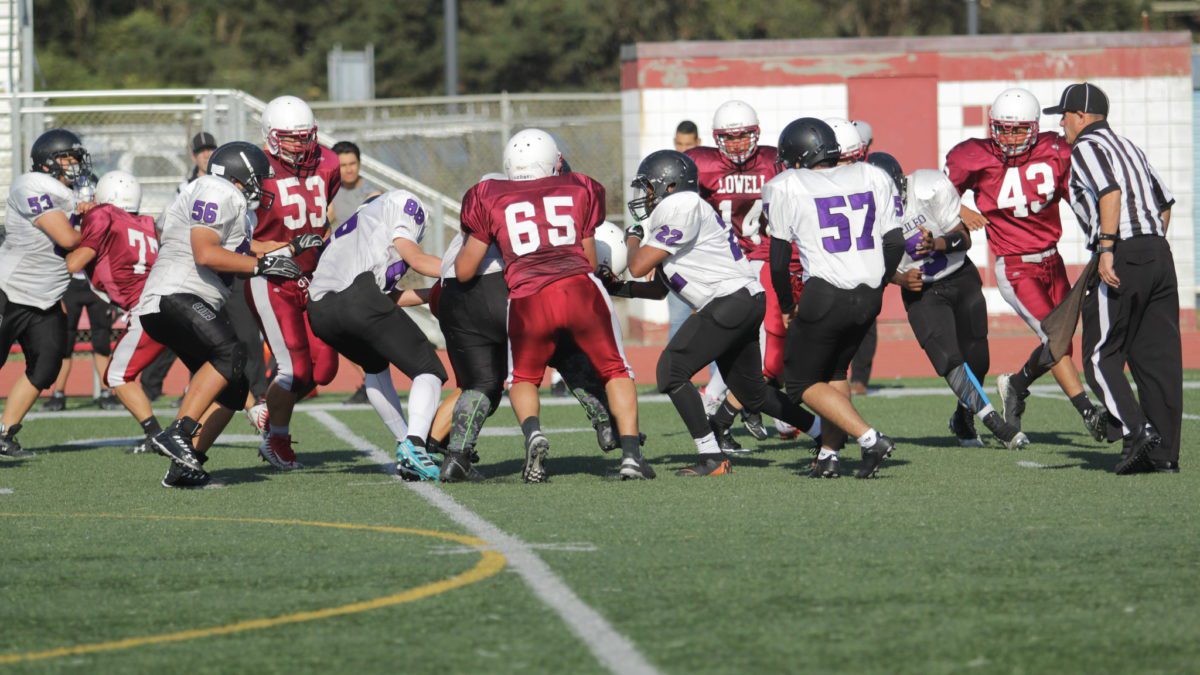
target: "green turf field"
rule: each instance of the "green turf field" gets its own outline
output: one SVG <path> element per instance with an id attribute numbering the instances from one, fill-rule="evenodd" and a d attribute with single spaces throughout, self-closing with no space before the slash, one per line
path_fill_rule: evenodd
<path id="1" fill-rule="evenodd" d="M 953 400 L 912 390 L 938 384 L 920 380 L 859 400 L 864 415 L 899 444 L 875 481 L 802 479 L 809 454 L 795 443 L 763 442 L 726 477 L 682 480 L 671 472 L 692 460 L 693 446 L 669 403 L 644 403 L 640 411 L 658 481 L 625 483 L 604 478 L 617 459 L 601 455 L 577 406 L 546 407 L 542 416 L 552 444 L 549 485 L 521 484 L 522 450 L 510 408 L 498 412 L 481 444 L 485 483 L 417 488 L 393 479 L 363 449 L 392 447 L 373 411 L 329 406 L 325 414 L 298 413 L 291 426 L 305 470 L 281 475 L 257 460 L 244 418 L 229 425 L 236 442 L 215 448 L 209 467 L 222 487 L 190 492 L 159 488 L 166 459 L 122 453 L 137 427 L 129 417 L 75 407 L 91 417 L 39 416 L 28 421 L 19 439 L 40 454 L 31 460 L 0 462 L 0 668 L 16 672 L 599 672 L 647 667 L 663 672 L 1058 673 L 1196 672 L 1200 663 L 1200 477 L 1186 439 L 1181 475 L 1115 477 L 1115 449 L 1091 442 L 1069 403 L 1046 395 L 1031 397 L 1024 425 L 1035 445 L 1025 452 L 956 448 L 945 429 Z M 1185 439 L 1200 436 L 1200 389 L 1186 390 Z M 481 548 L 471 531 L 480 518 L 500 533 Z M 844 473 L 856 466 L 856 448 L 846 453 Z"/>

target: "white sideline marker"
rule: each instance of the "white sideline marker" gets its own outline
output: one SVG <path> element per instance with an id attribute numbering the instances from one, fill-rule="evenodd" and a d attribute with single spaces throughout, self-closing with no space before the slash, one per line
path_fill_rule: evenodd
<path id="1" fill-rule="evenodd" d="M 488 542 L 491 550 L 500 552 L 538 598 L 560 616 L 574 634 L 606 669 L 614 673 L 658 674 L 657 668 L 651 665 L 630 640 L 615 630 L 600 613 L 582 601 L 558 575 L 522 540 L 501 530 L 455 500 L 433 484 L 422 482 L 403 482 L 404 486 L 413 491 L 472 534 Z M 389 471 L 394 472 L 393 457 L 357 434 L 327 411 L 306 409 L 306 412 L 333 433 Z"/>

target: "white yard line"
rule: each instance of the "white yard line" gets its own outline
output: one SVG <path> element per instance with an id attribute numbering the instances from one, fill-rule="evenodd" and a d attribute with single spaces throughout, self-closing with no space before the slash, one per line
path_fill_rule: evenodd
<path id="1" fill-rule="evenodd" d="M 456 501 L 434 484 L 421 482 L 403 482 L 404 485 L 474 535 L 488 542 L 491 549 L 501 552 L 512 567 L 540 600 L 554 611 L 603 666 L 613 673 L 637 673 L 650 674 L 658 672 L 628 638 L 618 632 L 601 614 L 581 600 L 561 578 L 523 540 L 505 532 Z M 332 433 L 391 472 L 394 464 L 393 457 L 357 434 L 326 410 L 304 409 Z M 335 406 L 341 411 L 349 406 Z"/>

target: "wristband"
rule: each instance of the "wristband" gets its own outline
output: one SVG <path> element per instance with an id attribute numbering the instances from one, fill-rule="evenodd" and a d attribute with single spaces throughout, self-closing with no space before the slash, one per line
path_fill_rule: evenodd
<path id="1" fill-rule="evenodd" d="M 1112 234 L 1102 233 L 1097 236 L 1100 241 L 1110 241 L 1115 242 L 1119 241 L 1119 234 Z"/>
<path id="2" fill-rule="evenodd" d="M 1111 254 L 1115 252 L 1115 247 L 1111 246 L 1099 246 L 1097 249 L 1097 253 L 1100 254 L 1108 253 Z"/>

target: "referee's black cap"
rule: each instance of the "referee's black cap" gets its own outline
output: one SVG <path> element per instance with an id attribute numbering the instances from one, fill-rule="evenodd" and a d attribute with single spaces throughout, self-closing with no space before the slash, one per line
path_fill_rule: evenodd
<path id="1" fill-rule="evenodd" d="M 1043 109 L 1043 113 L 1050 115 L 1061 114 L 1067 111 L 1089 113 L 1107 116 L 1109 111 L 1109 101 L 1107 95 L 1098 87 L 1089 83 L 1068 85 L 1063 91 L 1060 102 L 1057 106 L 1050 107 Z"/>

